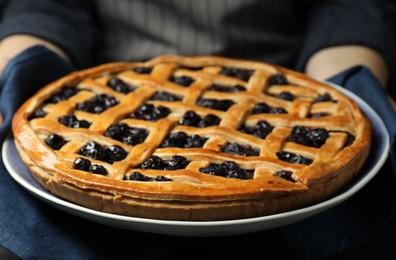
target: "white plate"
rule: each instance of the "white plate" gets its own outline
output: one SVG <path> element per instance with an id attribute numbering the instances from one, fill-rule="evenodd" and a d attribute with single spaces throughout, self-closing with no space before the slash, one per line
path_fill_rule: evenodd
<path id="1" fill-rule="evenodd" d="M 283 213 L 260 217 L 236 220 L 216 221 L 173 221 L 138 218 L 106 213 L 89 209 L 64 200 L 51 194 L 36 182 L 28 169 L 23 163 L 15 146 L 13 138 L 11 135 L 6 138 L 3 144 L 2 155 L 4 163 L 6 167 L 13 179 L 34 195 L 48 203 L 64 211 L 92 221 L 108 225 L 131 230 L 171 235 L 190 236 L 216 236 L 240 234 L 265 230 L 290 224 L 302 220 L 338 205 L 351 197 L 368 183 L 377 173 L 383 165 L 388 156 L 389 148 L 389 137 L 385 125 L 376 112 L 367 104 L 354 94 L 338 86 L 334 86 L 353 98 L 372 121 L 373 125 L 373 141 L 370 153 L 366 163 L 363 168 L 360 177 L 351 184 L 346 190 L 326 201 L 307 207 Z"/>

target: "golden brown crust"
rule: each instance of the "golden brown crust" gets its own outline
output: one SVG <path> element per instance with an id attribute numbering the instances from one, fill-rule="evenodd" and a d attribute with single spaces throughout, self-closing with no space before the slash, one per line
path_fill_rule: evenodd
<path id="1" fill-rule="evenodd" d="M 107 212 L 139 217 L 182 220 L 217 220 L 253 217 L 277 213 L 313 204 L 327 199 L 350 183 L 359 171 L 368 155 L 371 141 L 371 123 L 353 100 L 330 86 L 288 69 L 259 62 L 211 56 L 186 57 L 170 55 L 158 57 L 144 63 L 110 63 L 86 70 L 72 73 L 44 87 L 22 105 L 13 118 L 13 133 L 19 152 L 36 179 L 45 187 L 58 196 L 89 208 Z M 103 165 L 108 171 L 106 177 L 73 169 L 73 161 L 78 157 L 88 157 L 78 154 L 78 150 L 89 141 L 94 141 L 104 146 L 118 145 L 129 153 L 124 160 L 110 163 L 88 158 L 92 163 Z M 320 149 L 286 141 L 293 127 L 300 125 L 315 128 L 324 128 L 331 133 Z M 117 122 L 147 129 L 149 134 L 142 144 L 130 145 L 103 135 L 107 128 Z M 211 163 L 220 163 L 225 161 L 234 161 L 243 169 L 254 170 L 254 178 L 247 180 L 204 174 L 198 170 Z M 146 170 L 139 169 L 139 165 L 153 154 L 165 159 L 175 155 L 181 155 L 191 161 L 186 168 L 174 171 Z M 167 134 L 180 131 L 208 138 L 203 148 L 191 148 L 159 147 Z M 125 118 L 145 102 L 170 108 L 171 114 L 155 122 Z M 105 93 L 117 99 L 119 103 L 99 114 L 95 114 L 77 110 L 76 105 L 101 93 Z M 200 115 L 214 114 L 222 119 L 219 125 L 200 128 L 176 124 L 187 110 L 194 110 Z M 223 153 L 220 148 L 228 142 L 234 142 L 260 149 L 260 155 L 248 157 Z M 274 127 L 271 133 L 263 139 L 237 131 L 244 124 L 251 126 L 263 119 Z M 235 102 L 226 112 L 194 105 L 199 97 L 221 100 L 231 99 Z M 58 117 L 70 113 L 92 122 L 89 128 L 70 128 L 58 123 Z M 313 159 L 310 165 L 294 164 L 279 160 L 276 153 L 280 151 L 292 152 Z M 67 99 L 55 104 L 45 101 L 64 86 L 75 86 L 81 91 Z M 162 175 L 173 181 L 155 182 L 127 181 L 123 177 L 136 170 L 150 177 Z M 113 76 L 138 87 L 125 95 L 108 87 L 106 83 Z M 286 114 L 273 114 L 269 113 L 251 114 L 254 104 L 261 102 L 285 109 Z M 221 69 L 226 67 L 253 71 L 247 81 L 219 74 Z M 55 133 L 60 135 L 68 142 L 58 150 L 51 149 L 43 140 L 48 136 Z M 148 99 L 157 91 L 166 91 L 182 97 L 180 101 L 168 102 Z M 245 87 L 247 91 L 232 93 L 205 90 L 213 84 L 228 86 L 239 85 Z M 181 76 L 193 78 L 194 82 L 188 87 L 177 85 L 169 79 Z M 288 84 L 269 85 L 269 77 L 280 73 L 287 78 Z M 291 171 L 294 182 L 275 176 L 275 172 L 282 170 Z M 296 97 L 292 102 L 275 97 L 282 92 L 290 92 Z M 44 117 L 28 119 L 38 107 L 48 112 Z M 325 102 L 314 102 L 316 97 L 329 93 L 333 100 Z M 134 68 L 151 67 L 151 72 L 147 74 L 135 73 Z M 310 113 L 325 113 L 329 116 L 314 118 L 310 117 Z M 354 141 L 347 145 L 350 136 L 354 136 Z"/>

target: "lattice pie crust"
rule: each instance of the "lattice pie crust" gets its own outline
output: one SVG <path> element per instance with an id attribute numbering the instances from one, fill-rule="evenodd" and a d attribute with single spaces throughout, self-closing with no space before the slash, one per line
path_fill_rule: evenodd
<path id="1" fill-rule="evenodd" d="M 316 81 L 303 74 L 281 67 L 258 62 L 211 56 L 186 57 L 169 55 L 157 57 L 146 62 L 122 63 L 110 63 L 70 74 L 44 87 L 22 105 L 13 118 L 13 134 L 20 155 L 38 182 L 55 195 L 80 205 L 100 211 L 144 218 L 204 221 L 249 218 L 288 211 L 321 202 L 343 190 L 357 175 L 368 155 L 371 141 L 371 123 L 353 100 L 327 84 Z"/>

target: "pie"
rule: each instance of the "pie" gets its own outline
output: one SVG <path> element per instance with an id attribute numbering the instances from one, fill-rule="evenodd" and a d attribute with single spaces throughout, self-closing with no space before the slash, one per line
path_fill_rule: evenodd
<path id="1" fill-rule="evenodd" d="M 371 141 L 371 122 L 355 101 L 327 83 L 317 81 L 303 74 L 283 67 L 256 61 L 236 59 L 217 56 L 193 56 L 163 55 L 144 62 L 114 62 L 71 73 L 43 87 L 20 107 L 13 118 L 13 133 L 15 142 L 22 159 L 40 184 L 54 194 L 66 200 L 97 211 L 136 217 L 166 220 L 199 221 L 212 221 L 251 218 L 284 212 L 319 203 L 336 195 L 357 177 L 369 153 Z"/>

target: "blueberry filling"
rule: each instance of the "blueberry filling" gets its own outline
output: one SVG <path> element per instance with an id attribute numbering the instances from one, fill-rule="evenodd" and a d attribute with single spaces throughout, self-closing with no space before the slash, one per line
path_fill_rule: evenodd
<path id="1" fill-rule="evenodd" d="M 73 168 L 79 170 L 101 175 L 107 175 L 108 171 L 107 170 L 104 166 L 96 164 L 91 164 L 91 162 L 87 159 L 81 157 L 77 157 L 79 158 L 76 158 L 73 164 Z"/>
<path id="2" fill-rule="evenodd" d="M 60 102 L 61 101 L 69 99 L 72 96 L 76 94 L 79 90 L 77 87 L 73 86 L 66 86 L 59 89 L 61 90 L 55 93 L 50 97 L 46 100 L 45 99 L 44 103 L 53 103 L 55 104 Z"/>
<path id="3" fill-rule="evenodd" d="M 325 93 L 321 95 L 320 95 L 313 100 L 313 103 L 323 102 L 327 102 L 331 101 L 332 102 L 336 102 L 336 101 L 332 99 L 331 95 L 329 93 Z"/>
<path id="4" fill-rule="evenodd" d="M 231 93 L 242 91 L 246 91 L 246 89 L 245 87 L 240 85 L 236 85 L 232 87 L 224 86 L 215 84 L 211 86 L 207 89 L 210 91 L 228 92 Z"/>
<path id="5" fill-rule="evenodd" d="M 283 73 L 277 73 L 269 78 L 269 85 L 289 85 L 289 83 L 287 79 Z"/>
<path id="6" fill-rule="evenodd" d="M 186 133 L 182 132 L 178 132 L 173 134 L 168 135 L 161 145 L 162 148 L 167 147 L 191 148 L 203 147 L 203 146 L 207 140 L 207 138 L 200 137 L 199 135 L 195 135 L 189 136 Z"/>
<path id="7" fill-rule="evenodd" d="M 172 77 L 169 79 L 170 81 L 182 86 L 187 87 L 191 85 L 195 80 L 193 78 L 186 76 L 182 76 L 178 77 Z"/>
<path id="8" fill-rule="evenodd" d="M 355 136 L 354 136 L 349 133 L 347 133 L 347 140 L 344 145 L 344 147 L 350 146 L 355 140 Z"/>
<path id="9" fill-rule="evenodd" d="M 268 134 L 272 132 L 273 128 L 273 126 L 266 121 L 264 120 L 260 120 L 255 124 L 257 125 L 249 126 L 244 125 L 238 130 L 244 133 L 249 134 L 262 139 L 265 139 Z"/>
<path id="10" fill-rule="evenodd" d="M 91 124 L 91 123 L 86 120 L 78 120 L 76 116 L 72 114 L 68 114 L 70 115 L 65 115 L 58 118 L 58 121 L 62 124 L 70 128 L 89 128 Z"/>
<path id="11" fill-rule="evenodd" d="M 163 170 L 173 170 L 184 169 L 190 162 L 185 157 L 177 155 L 173 155 L 175 156 L 172 156 L 167 160 L 165 162 L 167 165 L 165 169 Z"/>
<path id="12" fill-rule="evenodd" d="M 150 100 L 168 101 L 178 101 L 182 100 L 182 97 L 178 95 L 172 94 L 168 92 L 160 91 L 156 91 L 150 98 Z"/>
<path id="13" fill-rule="evenodd" d="M 253 70 L 243 69 L 227 67 L 221 70 L 220 74 L 223 75 L 231 77 L 234 77 L 247 82 L 253 73 Z"/>
<path id="14" fill-rule="evenodd" d="M 295 98 L 295 96 L 291 93 L 287 91 L 283 91 L 285 92 L 282 92 L 277 95 L 275 95 L 275 97 L 283 100 L 289 101 L 293 101 Z"/>
<path id="15" fill-rule="evenodd" d="M 120 123 L 112 125 L 105 131 L 104 135 L 111 138 L 122 142 L 131 145 L 136 145 L 140 143 L 144 142 L 149 133 L 146 129 L 142 128 L 129 127 L 127 124 L 123 123 Z"/>
<path id="16" fill-rule="evenodd" d="M 111 107 L 114 106 L 120 102 L 115 98 L 105 94 L 99 94 L 92 98 L 92 99 L 84 101 L 84 102 L 77 104 L 76 109 L 91 113 L 99 114 Z"/>
<path id="17" fill-rule="evenodd" d="M 307 116 L 310 118 L 318 118 L 325 117 L 331 115 L 328 113 L 321 112 L 317 113 L 311 113 Z"/>
<path id="18" fill-rule="evenodd" d="M 162 158 L 155 155 L 151 155 L 147 160 L 143 162 L 140 166 L 141 169 L 145 169 L 166 170 L 166 171 L 173 170 L 177 170 L 186 168 L 186 167 L 190 162 L 185 157 L 177 155 L 171 156 L 170 158 L 166 159 L 162 159 Z"/>
<path id="19" fill-rule="evenodd" d="M 207 115 L 203 117 L 201 121 L 199 122 L 198 127 L 202 128 L 204 127 L 215 126 L 220 124 L 221 119 L 215 115 L 211 114 L 207 114 Z"/>
<path id="20" fill-rule="evenodd" d="M 35 110 L 32 114 L 28 116 L 28 120 L 32 120 L 32 119 L 45 117 L 47 115 L 47 111 L 46 113 L 42 108 L 39 108 Z"/>
<path id="21" fill-rule="evenodd" d="M 126 94 L 136 89 L 136 87 L 128 84 L 126 83 L 122 80 L 116 77 L 111 77 L 107 83 L 107 87 L 108 86 L 114 90 L 121 93 Z"/>
<path id="22" fill-rule="evenodd" d="M 234 103 L 232 100 L 228 100 L 228 99 L 223 100 L 211 99 L 199 98 L 196 103 L 199 106 L 214 109 L 223 111 L 227 111 Z"/>
<path id="23" fill-rule="evenodd" d="M 313 161 L 312 159 L 305 157 L 301 155 L 293 154 L 295 153 L 286 152 L 282 151 L 284 152 L 277 152 L 276 154 L 279 160 L 285 161 L 289 163 L 294 164 L 310 165 Z"/>
<path id="24" fill-rule="evenodd" d="M 66 142 L 62 136 L 56 134 L 52 134 L 48 136 L 44 141 L 47 145 L 51 147 L 52 149 L 57 150 L 61 149 L 61 148 Z"/>
<path id="25" fill-rule="evenodd" d="M 145 169 L 161 169 L 165 168 L 165 164 L 163 160 L 160 157 L 153 155 L 146 160 L 140 165 L 140 168 Z"/>
<path id="26" fill-rule="evenodd" d="M 219 164 L 210 164 L 209 166 L 200 168 L 199 171 L 203 173 L 213 175 L 220 176 L 228 178 L 247 179 L 252 179 L 254 176 L 254 170 L 245 170 L 240 168 L 239 165 L 234 162 L 230 161 L 224 161 L 223 163 Z"/>
<path id="27" fill-rule="evenodd" d="M 214 126 L 219 124 L 221 120 L 220 119 L 220 118 L 212 114 L 206 114 L 208 115 L 202 117 L 198 115 L 195 111 L 189 110 L 184 113 L 183 117 L 181 117 L 179 121 L 179 125 L 185 125 L 190 126 L 204 128 L 202 127 Z"/>
<path id="28" fill-rule="evenodd" d="M 125 176 L 124 180 L 133 181 L 151 182 L 158 182 L 167 181 L 171 181 L 173 180 L 164 176 L 161 176 L 149 177 L 138 172 L 132 172 L 132 173 L 126 176 Z"/>
<path id="29" fill-rule="evenodd" d="M 222 152 L 229 154 L 244 156 L 248 157 L 249 156 L 258 156 L 260 151 L 257 149 L 255 149 L 249 145 L 243 145 L 236 143 L 228 143 L 222 148 Z"/>
<path id="30" fill-rule="evenodd" d="M 110 147 L 105 147 L 93 141 L 91 141 L 86 144 L 80 148 L 79 154 L 83 155 L 96 160 L 99 160 L 110 163 L 114 163 L 115 161 L 119 161 L 124 160 L 128 153 L 121 147 L 117 145 L 109 146 Z"/>
<path id="31" fill-rule="evenodd" d="M 77 157 L 79 158 L 76 158 L 73 164 L 73 168 L 79 170 L 85 171 L 89 171 L 90 165 L 91 167 L 91 162 L 87 159 L 81 157 Z"/>
<path id="32" fill-rule="evenodd" d="M 294 180 L 292 176 L 293 172 L 291 171 L 283 170 L 279 170 L 281 171 L 277 171 L 274 175 L 282 178 L 288 181 L 295 183 L 297 181 L 295 180 Z"/>
<path id="33" fill-rule="evenodd" d="M 139 107 L 133 112 L 129 115 L 129 118 L 142 119 L 140 120 L 156 121 L 161 118 L 163 118 L 169 115 L 171 111 L 170 110 L 169 108 L 162 106 L 157 106 L 157 107 L 151 104 L 144 104 Z"/>
<path id="34" fill-rule="evenodd" d="M 327 130 L 323 128 L 314 128 L 314 129 L 303 126 L 295 126 L 290 134 L 287 139 L 287 141 L 293 142 L 307 146 L 318 148 L 320 148 L 326 141 L 329 136 L 329 134 Z"/>
<path id="35" fill-rule="evenodd" d="M 105 151 L 107 156 L 106 161 L 110 163 L 112 163 L 116 161 L 120 161 L 124 159 L 128 154 L 123 148 L 117 145 L 111 145 L 113 146 L 109 146 Z"/>
<path id="36" fill-rule="evenodd" d="M 288 112 L 284 109 L 280 107 L 271 107 L 265 103 L 257 103 L 254 107 L 252 111 L 252 114 L 271 113 L 269 114 L 283 114 Z"/>
<path id="37" fill-rule="evenodd" d="M 107 175 L 107 170 L 104 166 L 96 164 L 95 164 L 91 165 L 91 166 L 89 170 L 89 172 L 96 174 L 103 175 Z"/>
<path id="38" fill-rule="evenodd" d="M 134 70 L 134 71 L 139 74 L 147 74 L 151 73 L 152 69 L 153 68 L 147 67 L 139 67 Z"/>

